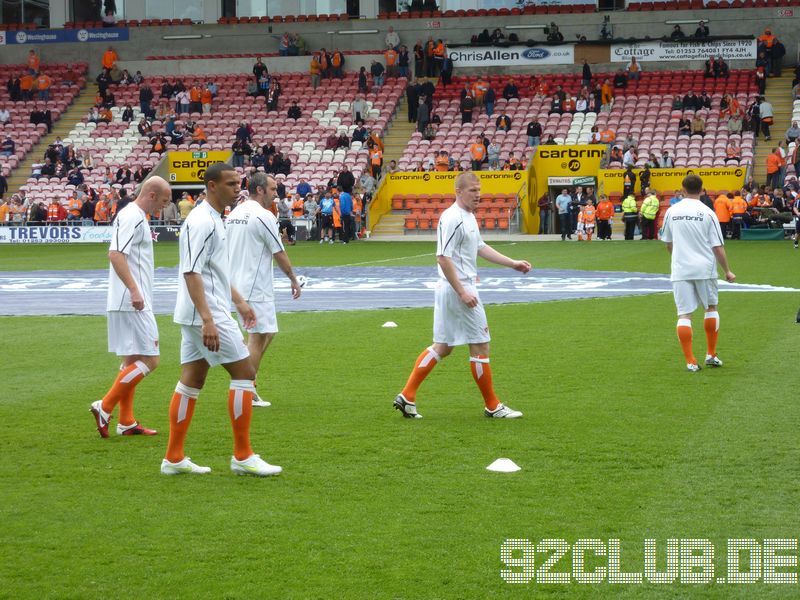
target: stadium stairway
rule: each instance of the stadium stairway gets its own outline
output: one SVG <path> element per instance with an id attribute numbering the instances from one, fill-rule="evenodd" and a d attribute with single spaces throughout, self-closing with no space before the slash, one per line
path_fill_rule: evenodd
<path id="1" fill-rule="evenodd" d="M 399 105 L 390 126 L 389 131 L 383 138 L 384 146 L 384 165 L 388 165 L 391 160 L 399 161 L 403 154 L 416 128 L 416 123 L 408 123 L 408 105 L 405 96 Z M 404 236 L 404 216 L 391 213 L 382 217 L 375 227 L 371 228 L 370 236 L 379 238 L 387 236 Z"/>
<path id="2" fill-rule="evenodd" d="M 785 139 L 785 133 L 791 124 L 793 104 L 791 91 L 792 87 L 793 73 L 791 69 L 784 69 L 782 76 L 777 78 L 772 78 L 768 80 L 765 97 L 772 104 L 774 112 L 774 123 L 771 128 L 772 140 L 758 139 L 754 154 L 753 175 L 756 182 L 760 184 L 766 182 L 766 159 L 778 142 Z"/>
<path id="3" fill-rule="evenodd" d="M 81 121 L 93 105 L 98 89 L 97 85 L 89 82 L 86 87 L 82 89 L 73 102 L 54 125 L 52 131 L 45 136 L 28 154 L 18 168 L 12 171 L 8 179 L 9 192 L 13 194 L 19 192 L 20 187 L 26 184 L 34 164 L 43 162 L 45 151 L 50 143 L 54 142 L 57 137 L 66 138 L 76 123 Z"/>

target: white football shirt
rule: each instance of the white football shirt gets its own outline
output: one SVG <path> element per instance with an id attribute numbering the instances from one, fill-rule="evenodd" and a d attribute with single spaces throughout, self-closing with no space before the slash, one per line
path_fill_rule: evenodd
<path id="1" fill-rule="evenodd" d="M 664 242 L 672 242 L 673 246 L 671 261 L 671 281 L 717 279 L 717 263 L 712 248 L 725 245 L 716 214 L 697 199 L 685 198 L 682 201 L 672 206 L 667 210 L 659 237 Z"/>
<path id="2" fill-rule="evenodd" d="M 132 201 L 117 214 L 113 224 L 112 237 L 109 250 L 123 253 L 126 257 L 130 272 L 143 297 L 146 310 L 152 310 L 152 295 L 154 275 L 154 260 L 152 235 L 146 213 Z M 107 311 L 135 311 L 132 305 L 129 291 L 117 274 L 112 265 L 109 265 L 109 284 L 107 298 Z"/>
<path id="3" fill-rule="evenodd" d="M 437 246 L 437 256 L 445 256 L 450 258 L 455 266 L 460 281 L 474 280 L 477 276 L 477 253 L 485 244 L 482 239 L 474 214 L 460 208 L 457 203 L 453 204 L 441 214 L 438 225 Z M 445 278 L 443 271 L 439 265 L 438 270 L 440 277 Z"/>
<path id="4" fill-rule="evenodd" d="M 230 258 L 230 282 L 244 297 L 249 302 L 270 302 L 274 300 L 272 255 L 285 249 L 281 241 L 277 220 L 273 213 L 267 210 L 254 200 L 248 200 L 238 205 L 225 220 Z"/>
<path id="5" fill-rule="evenodd" d="M 202 326 L 202 320 L 190 298 L 184 277 L 184 273 L 198 273 L 202 275 L 206 300 L 214 322 L 218 323 L 232 319 L 230 311 L 231 299 L 231 287 L 228 274 L 229 260 L 225 227 L 220 215 L 209 202 L 204 201 L 193 209 L 186 218 L 181 228 L 179 239 L 180 262 L 179 266 L 177 299 L 174 315 L 174 322 L 185 325 Z"/>

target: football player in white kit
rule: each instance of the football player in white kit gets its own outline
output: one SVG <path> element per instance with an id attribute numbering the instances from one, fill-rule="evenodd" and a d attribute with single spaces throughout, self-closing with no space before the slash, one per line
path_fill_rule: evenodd
<path id="1" fill-rule="evenodd" d="M 301 286 L 293 272 L 292 265 L 281 241 L 278 223 L 273 213 L 265 208 L 272 205 L 277 193 L 277 183 L 274 178 L 263 173 L 256 173 L 249 180 L 248 186 L 249 198 L 234 208 L 225 221 L 231 258 L 230 269 L 231 284 L 240 291 L 256 315 L 256 325 L 245 329 L 248 333 L 247 344 L 251 360 L 257 376 L 264 353 L 278 331 L 273 288 L 273 257 L 290 281 L 293 300 L 301 296 Z M 269 402 L 262 399 L 256 391 L 252 406 L 270 406 Z"/>
<path id="2" fill-rule="evenodd" d="M 152 299 L 154 272 L 153 239 L 147 216 L 164 208 L 171 200 L 171 188 L 163 178 L 153 176 L 144 183 L 137 198 L 116 214 L 109 251 L 109 284 L 107 297 L 108 349 L 123 360 L 114 384 L 103 399 L 92 403 L 90 409 L 101 437 L 107 438 L 109 424 L 115 405 L 120 407 L 119 418 L 116 430 L 118 435 L 156 435 L 156 431 L 143 426 L 134 418 L 133 409 L 135 389 L 138 383 L 158 366 L 159 359 L 158 330 L 153 312 Z"/>
<path id="3" fill-rule="evenodd" d="M 721 266 L 729 283 L 736 279 L 729 266 L 724 248 L 724 242 L 719 222 L 715 213 L 699 200 L 703 187 L 702 179 L 698 175 L 689 174 L 682 181 L 684 198 L 669 208 L 665 216 L 659 236 L 671 254 L 671 279 L 678 316 L 677 333 L 685 356 L 688 371 L 695 372 L 701 370 L 692 351 L 692 314 L 701 303 L 705 309 L 704 325 L 707 341 L 705 364 L 712 367 L 721 367 L 723 363 L 717 355 L 716 349 L 720 320 L 718 311 L 717 264 Z"/>
<path id="4" fill-rule="evenodd" d="M 241 332 L 230 311 L 230 305 L 234 305 L 248 328 L 256 324 L 255 314 L 238 291 L 229 282 L 230 261 L 225 227 L 221 215 L 237 198 L 240 185 L 239 175 L 231 165 L 218 163 L 209 167 L 203 176 L 208 198 L 191 211 L 181 227 L 178 290 L 174 321 L 181 325 L 181 375 L 169 407 L 170 433 L 167 451 L 161 465 L 161 472 L 167 475 L 208 473 L 211 468 L 196 465 L 184 454 L 184 443 L 198 397 L 210 367 L 221 364 L 231 376 L 228 398 L 228 408 L 233 431 L 234 452 L 229 465 L 234 473 L 262 476 L 275 475 L 281 472 L 281 467 L 270 465 L 254 453 L 250 445 L 250 426 L 255 373 Z"/>
<path id="5" fill-rule="evenodd" d="M 433 345 L 425 349 L 419 356 L 404 389 L 396 397 L 393 404 L 407 418 L 422 418 L 416 408 L 416 392 L 422 382 L 440 360 L 450 354 L 454 346 L 469 345 L 471 372 L 483 396 L 486 416 L 494 418 L 518 418 L 523 414 L 502 404 L 494 393 L 489 355 L 489 330 L 485 312 L 477 291 L 477 257 L 525 273 L 531 270 L 530 262 L 514 260 L 498 252 L 483 242 L 474 213 L 480 201 L 480 181 L 473 172 L 464 172 L 457 176 L 455 183 L 456 202 L 441 214 L 438 226 L 437 256 L 439 279 L 435 291 Z"/>

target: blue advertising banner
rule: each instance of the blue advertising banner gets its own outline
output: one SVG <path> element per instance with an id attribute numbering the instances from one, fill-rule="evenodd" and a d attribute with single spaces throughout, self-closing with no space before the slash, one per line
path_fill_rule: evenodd
<path id="1" fill-rule="evenodd" d="M 0 45 L 14 45 L 56 43 L 69 43 L 102 42 L 109 43 L 129 40 L 129 28 L 101 28 L 99 29 L 48 29 L 21 31 L 14 32 L 12 31 L 0 32 Z"/>

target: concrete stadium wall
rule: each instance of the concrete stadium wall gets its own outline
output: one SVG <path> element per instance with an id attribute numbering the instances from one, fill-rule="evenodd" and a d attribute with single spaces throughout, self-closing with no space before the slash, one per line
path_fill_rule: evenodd
<path id="1" fill-rule="evenodd" d="M 130 28 L 130 41 L 115 45 L 121 60 L 140 60 L 149 55 L 189 55 L 227 53 L 276 52 L 280 35 L 286 31 L 302 33 L 309 50 L 319 49 L 365 50 L 381 48 L 387 27 L 392 24 L 404 43 L 412 46 L 418 40 L 426 40 L 429 36 L 440 37 L 452 44 L 468 43 L 472 35 L 483 29 L 525 24 L 543 25 L 555 20 L 567 41 L 576 41 L 577 34 L 597 39 L 604 15 L 610 15 L 616 38 L 645 38 L 668 34 L 673 26 L 664 22 L 670 20 L 707 20 L 713 36 L 760 34 L 768 26 L 783 41 L 787 49 L 786 64 L 795 65 L 800 31 L 797 27 L 798 19 L 779 16 L 788 9 L 761 8 L 684 11 L 622 12 L 567 15 L 528 15 L 513 17 L 471 18 L 442 18 L 434 20 L 442 26 L 438 29 L 431 29 L 432 19 L 369 20 L 262 25 L 230 25 L 204 24 L 188 26 Z M 44 44 L 38 46 L 44 62 L 89 62 L 92 76 L 99 71 L 100 57 L 105 47 L 102 43 Z M 26 45 L 9 45 L 4 47 L 0 57 L 2 63 L 24 63 L 30 47 Z M 693 67 L 697 64 L 661 63 L 647 63 L 647 69 L 671 69 Z M 163 61 L 148 61 L 142 72 L 162 72 L 172 68 Z M 539 30 L 516 30 L 521 39 L 530 37 L 542 43 L 544 34 Z M 202 39 L 164 40 L 164 35 L 203 35 Z M 378 34 L 350 35 L 337 32 L 378 28 Z M 692 33 L 695 26 L 690 24 L 683 26 L 686 33 Z M 196 68 L 180 65 L 177 72 L 195 72 L 182 70 Z M 498 68 L 499 72 L 514 72 L 513 68 Z M 567 71 L 572 69 L 559 67 L 554 71 Z M 536 71 L 547 72 L 547 68 L 537 67 Z"/>

